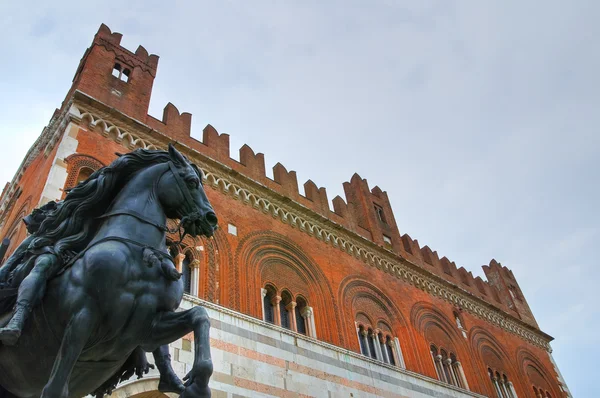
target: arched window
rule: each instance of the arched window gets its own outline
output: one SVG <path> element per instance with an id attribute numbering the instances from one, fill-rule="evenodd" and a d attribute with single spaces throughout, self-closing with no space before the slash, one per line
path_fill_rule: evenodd
<path id="1" fill-rule="evenodd" d="M 286 291 L 284 291 L 281 296 L 281 300 L 279 304 L 280 316 L 281 322 L 281 326 L 287 329 L 291 329 L 291 323 L 289 310 L 292 299 L 290 293 Z"/>
<path id="2" fill-rule="evenodd" d="M 273 303 L 275 300 L 276 295 L 276 291 L 274 287 L 267 285 L 264 290 L 263 299 L 263 307 L 264 319 L 265 321 L 273 324 L 275 323 Z"/>
<path id="3" fill-rule="evenodd" d="M 497 398 L 516 398 L 516 393 L 512 384 L 509 380 L 506 374 L 502 374 L 498 371 L 494 371 L 490 368 L 488 368 L 488 373 L 495 390 Z"/>
<path id="4" fill-rule="evenodd" d="M 188 256 L 185 256 L 185 257 L 182 263 L 182 278 L 184 286 L 184 292 L 188 294 L 192 293 L 191 292 L 192 271 L 190 265 L 190 260 Z"/>
<path id="5" fill-rule="evenodd" d="M 94 170 L 88 167 L 81 167 L 78 173 L 75 185 L 76 185 L 88 179 L 94 171 Z"/>
<path id="6" fill-rule="evenodd" d="M 441 363 L 441 357 L 438 352 L 437 347 L 433 345 L 430 346 L 430 350 L 432 357 L 432 358 L 438 379 L 442 381 L 446 381 L 443 378 L 443 371 Z"/>
<path id="7" fill-rule="evenodd" d="M 391 337 L 392 336 L 387 335 L 386 338 L 385 347 L 386 349 L 389 362 L 392 365 L 396 365 L 396 361 L 394 357 L 393 341 Z"/>
<path id="8" fill-rule="evenodd" d="M 115 63 L 113 67 L 112 74 L 113 76 L 126 83 L 130 80 L 129 79 L 131 73 L 130 69 L 123 67 L 118 63 Z"/>
<path id="9" fill-rule="evenodd" d="M 368 345 L 371 358 L 376 359 L 377 359 L 376 351 L 375 346 L 375 340 L 376 336 L 374 334 L 372 329 L 368 329 Z"/>
<path id="10" fill-rule="evenodd" d="M 361 324 L 358 328 L 358 336 L 361 353 L 362 354 L 366 356 L 370 356 L 369 355 L 367 340 L 367 333 L 363 326 Z"/>
<path id="11" fill-rule="evenodd" d="M 462 366 L 454 353 L 449 353 L 444 349 L 440 348 L 438 354 L 438 350 L 435 345 L 431 344 L 430 346 L 430 350 L 434 364 L 435 369 L 439 380 L 448 384 L 461 388 L 468 389 L 468 385 L 465 378 Z"/>
<path id="12" fill-rule="evenodd" d="M 117 78 L 120 78 L 121 70 L 122 69 L 120 64 L 119 63 L 115 63 L 115 64 L 112 71 L 112 75 Z"/>
<path id="13" fill-rule="evenodd" d="M 294 311 L 295 311 L 296 325 L 296 332 L 306 335 L 307 333 L 307 326 L 305 317 L 307 304 L 305 300 L 301 297 L 296 297 L 296 305 Z"/>

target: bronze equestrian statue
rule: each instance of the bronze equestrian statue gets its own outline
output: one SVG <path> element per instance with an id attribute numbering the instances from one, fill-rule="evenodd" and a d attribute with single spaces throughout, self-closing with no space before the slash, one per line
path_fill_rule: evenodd
<path id="1" fill-rule="evenodd" d="M 67 193 L 64 201 L 48 203 L 24 219 L 30 234 L 0 269 L 0 398 L 77 398 L 90 394 L 100 397 L 111 392 L 117 384 L 135 374 L 140 377 L 153 367 L 146 362 L 145 352 L 152 352 L 160 374 L 159 391 L 179 393 L 181 398 L 210 397 L 208 382 L 213 370 L 209 342 L 209 319 L 205 309 L 198 306 L 186 311 L 176 311 L 183 297 L 183 283 L 166 246 L 166 232 L 178 232 L 181 238 L 186 234 L 211 237 L 217 227 L 217 218 L 205 194 L 202 172 L 170 144 L 168 151 L 137 150 L 121 156 L 110 165 L 99 170 Z M 194 331 L 195 354 L 194 363 L 183 384 L 173 371 L 168 353 L 168 344 Z M 180 220 L 178 229 L 171 231 L 166 227 L 167 218 Z"/>

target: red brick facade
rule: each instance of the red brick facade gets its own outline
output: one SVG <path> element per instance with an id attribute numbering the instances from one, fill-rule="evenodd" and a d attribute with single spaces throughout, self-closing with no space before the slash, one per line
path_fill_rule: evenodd
<path id="1" fill-rule="evenodd" d="M 398 338 L 406 369 L 438 379 L 431 351 L 432 347 L 452 353 L 461 364 L 470 390 L 493 398 L 498 394 L 489 374 L 490 370 L 511 382 L 518 397 L 536 397 L 535 389 L 551 397 L 565 397 L 548 354 L 551 337 L 540 331 L 512 272 L 493 260 L 484 269 L 488 281 L 477 277 L 405 234 L 400 234 L 386 193 L 378 187 L 370 189 L 366 180 L 356 174 L 344 184 L 345 198 L 334 197 L 332 212 L 325 188 L 319 188 L 310 180 L 304 184 L 304 195 L 299 192 L 295 173 L 278 164 L 273 168 L 274 180 L 266 177 L 264 157 L 247 146 L 240 148 L 240 162 L 229 158 L 229 135 L 218 133 L 210 124 L 204 129 L 202 143 L 190 137 L 191 113 L 181 113 L 170 103 L 165 107 L 162 121 L 146 114 L 159 59 L 140 46 L 134 54 L 120 46 L 121 35 L 102 25 L 80 63 L 65 101 L 28 156 L 14 180 L 4 189 L 0 203 L 0 238 L 11 237 L 9 253 L 26 234 L 20 219 L 44 200 L 61 198 L 43 196 L 54 166 L 67 171 L 63 189 L 71 187 L 78 181 L 83 170 L 93 170 L 112 162 L 116 152 L 126 152 L 138 147 L 165 148 L 169 141 L 176 141 L 183 152 L 205 170 L 207 193 L 219 218 L 220 229 L 213 239 L 186 239 L 179 249 L 198 268 L 196 284 L 199 297 L 258 318 L 263 318 L 263 288 L 268 287 L 280 298 L 286 291 L 294 301 L 300 296 L 313 310 L 316 338 L 360 353 L 357 326 L 375 329 Z M 57 151 L 66 136 L 76 140 L 76 149 L 63 157 Z M 130 74 L 125 81 L 112 73 L 116 63 Z M 228 232 L 230 223 L 237 229 L 236 235 Z"/>

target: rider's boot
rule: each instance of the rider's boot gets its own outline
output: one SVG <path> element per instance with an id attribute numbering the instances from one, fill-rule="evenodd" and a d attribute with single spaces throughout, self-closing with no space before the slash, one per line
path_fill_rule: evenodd
<path id="1" fill-rule="evenodd" d="M 175 373 L 171 365 L 171 357 L 168 351 L 168 346 L 162 346 L 155 350 L 153 353 L 155 364 L 160 374 L 160 378 L 158 388 L 159 391 L 165 393 L 173 393 L 180 394 L 184 391 L 185 387 L 180 378 Z"/>
<path id="2" fill-rule="evenodd" d="M 31 311 L 31 304 L 20 302 L 22 303 L 17 303 L 15 311 L 12 318 L 6 326 L 6 327 L 0 329 L 0 340 L 4 345 L 11 346 L 15 345 L 19 338 L 21 334 L 26 319 Z"/>

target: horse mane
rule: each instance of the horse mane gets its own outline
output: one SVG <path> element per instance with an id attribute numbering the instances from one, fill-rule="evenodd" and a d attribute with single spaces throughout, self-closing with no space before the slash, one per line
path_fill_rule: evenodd
<path id="1" fill-rule="evenodd" d="M 68 250 L 77 251 L 84 249 L 94 235 L 98 227 L 97 217 L 105 213 L 116 195 L 128 181 L 133 174 L 152 165 L 165 163 L 171 160 L 168 152 L 154 150 L 138 149 L 132 152 L 122 155 L 109 165 L 96 171 L 86 180 L 82 182 L 68 192 L 65 198 L 56 209 L 50 213 L 42 223 L 32 244 L 36 247 L 46 246 L 54 242 L 54 250 L 58 253 L 63 253 Z"/>

